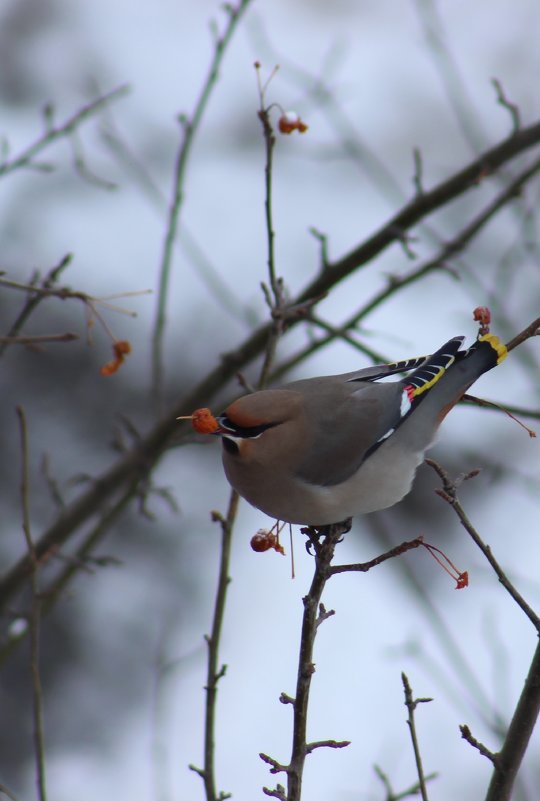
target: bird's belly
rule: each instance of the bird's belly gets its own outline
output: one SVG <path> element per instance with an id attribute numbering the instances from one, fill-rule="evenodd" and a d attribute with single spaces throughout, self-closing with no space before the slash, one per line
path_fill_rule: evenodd
<path id="1" fill-rule="evenodd" d="M 369 513 L 387 508 L 401 501 L 410 490 L 418 467 L 424 459 L 424 452 L 407 452 L 405 456 L 389 442 L 388 445 L 383 445 L 370 457 L 365 461 L 358 472 L 344 483 L 330 489 L 335 490 L 335 503 L 346 511 L 346 517 Z"/>
<path id="2" fill-rule="evenodd" d="M 342 484 L 328 486 L 312 485 L 297 478 L 292 478 L 283 483 L 282 477 L 267 471 L 258 472 L 252 465 L 248 475 L 239 475 L 224 461 L 228 480 L 249 503 L 275 519 L 296 524 L 319 526 L 339 522 L 347 518 L 387 508 L 400 501 L 410 490 L 417 468 L 423 459 L 423 453 L 407 452 L 406 457 L 389 442 L 384 444 L 365 461 L 358 472 Z"/>

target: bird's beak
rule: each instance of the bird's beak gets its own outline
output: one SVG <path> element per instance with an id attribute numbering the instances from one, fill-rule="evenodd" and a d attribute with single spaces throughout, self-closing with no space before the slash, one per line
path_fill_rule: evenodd
<path id="1" fill-rule="evenodd" d="M 191 415 L 177 417 L 176 420 L 191 420 L 193 428 L 199 433 L 204 434 L 212 434 L 219 435 L 230 430 L 222 425 L 222 418 L 216 418 L 208 408 L 202 408 L 194 411 Z"/>

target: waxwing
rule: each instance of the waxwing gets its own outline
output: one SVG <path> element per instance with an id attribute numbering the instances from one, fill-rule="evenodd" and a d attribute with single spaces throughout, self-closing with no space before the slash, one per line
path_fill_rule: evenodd
<path id="1" fill-rule="evenodd" d="M 506 349 L 496 336 L 486 332 L 468 349 L 461 349 L 464 337 L 453 337 L 431 356 L 372 367 L 355 372 L 296 381 L 278 388 L 255 392 L 234 400 L 217 419 L 206 409 L 196 411 L 191 417 L 196 430 L 221 436 L 223 448 L 223 465 L 230 484 L 251 504 L 276 520 L 318 527 L 392 506 L 409 492 L 417 469 L 435 438 L 438 427 L 446 415 L 478 377 L 501 362 L 506 357 Z M 400 380 L 380 382 L 387 376 L 407 372 L 411 375 Z"/>

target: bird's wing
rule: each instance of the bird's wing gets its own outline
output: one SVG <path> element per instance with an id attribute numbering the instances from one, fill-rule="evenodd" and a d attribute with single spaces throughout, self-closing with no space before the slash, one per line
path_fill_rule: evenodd
<path id="1" fill-rule="evenodd" d="M 304 393 L 306 409 L 309 418 L 316 421 L 311 444 L 297 471 L 298 476 L 309 483 L 328 486 L 341 483 L 351 477 L 368 457 L 384 443 L 397 435 L 402 436 L 404 447 L 414 453 L 422 452 L 431 444 L 438 426 L 445 415 L 479 376 L 496 365 L 505 356 L 505 349 L 493 335 L 487 335 L 476 342 L 468 350 L 460 350 L 464 337 L 454 337 L 419 365 L 409 377 L 398 382 L 376 383 L 377 376 L 364 371 L 339 377 L 322 378 L 304 382 L 296 382 L 294 386 Z M 384 375 L 403 371 L 412 360 L 385 366 L 389 369 Z"/>
<path id="2" fill-rule="evenodd" d="M 376 384 L 366 380 L 355 383 L 327 383 L 325 379 L 314 379 L 319 386 L 305 388 L 317 390 L 305 398 L 306 411 L 311 421 L 311 441 L 303 458 L 296 470 L 298 477 L 312 484 L 329 486 L 338 484 L 348 479 L 360 466 L 370 449 L 399 417 L 402 387 L 400 382 Z"/>

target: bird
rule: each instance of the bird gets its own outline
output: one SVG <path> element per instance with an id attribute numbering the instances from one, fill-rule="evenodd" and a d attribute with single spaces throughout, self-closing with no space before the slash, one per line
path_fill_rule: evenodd
<path id="1" fill-rule="evenodd" d="M 471 347 L 463 347 L 465 336 L 454 336 L 431 355 L 373 366 L 349 373 L 296 380 L 277 388 L 265 389 L 241 396 L 216 417 L 207 409 L 199 409 L 189 416 L 196 431 L 221 437 L 223 467 L 229 483 L 250 504 L 275 520 L 318 528 L 395 505 L 410 491 L 417 469 L 424 459 L 425 452 L 433 444 L 441 421 L 480 376 L 502 362 L 508 351 L 496 335 L 481 330 Z M 399 373 L 407 375 L 392 381 L 380 380 Z"/>

